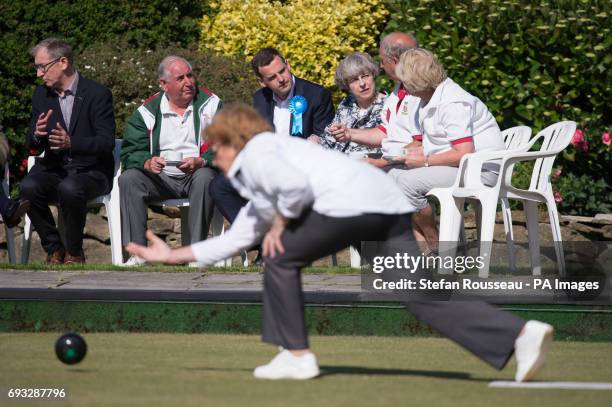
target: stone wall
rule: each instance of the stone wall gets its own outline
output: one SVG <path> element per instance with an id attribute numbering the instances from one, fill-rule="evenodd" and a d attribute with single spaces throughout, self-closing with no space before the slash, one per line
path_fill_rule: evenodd
<path id="1" fill-rule="evenodd" d="M 562 238 L 566 241 L 608 241 L 612 240 L 612 214 L 600 214 L 594 217 L 561 216 Z M 89 213 L 85 229 L 84 248 L 88 263 L 111 263 L 110 239 L 105 211 L 102 207 L 98 213 Z M 148 226 L 155 233 L 166 241 L 171 247 L 177 247 L 181 245 L 180 221 L 180 211 L 176 208 L 164 208 L 163 211 L 149 210 Z M 514 229 L 516 242 L 527 242 L 527 233 L 524 214 L 522 211 L 512 211 Z M 40 244 L 40 240 L 35 230 L 33 233 L 30 254 L 30 261 L 44 261 L 45 255 Z M 540 213 L 540 240 L 545 241 L 552 241 L 552 236 L 546 213 Z M 476 224 L 473 214 L 469 214 L 465 222 L 466 236 L 468 240 L 474 240 L 476 236 Z M 5 228 L 0 226 L 0 262 L 8 262 L 6 243 Z M 23 222 L 14 229 L 18 261 L 20 258 L 23 226 Z M 495 241 L 505 242 L 505 235 L 500 213 L 499 212 L 495 232 Z M 344 250 L 338 254 L 338 264 L 343 265 L 350 264 L 348 250 Z M 324 259 L 314 265 L 326 265 L 331 264 L 329 259 Z M 233 264 L 239 264 L 238 256 Z M 55 217 L 57 212 L 53 207 Z M 251 252 L 249 258 L 255 255 Z"/>

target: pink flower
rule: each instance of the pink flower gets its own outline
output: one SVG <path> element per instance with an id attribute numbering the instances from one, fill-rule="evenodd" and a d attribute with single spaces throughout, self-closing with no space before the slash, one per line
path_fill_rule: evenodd
<path id="1" fill-rule="evenodd" d="M 584 134 L 580 129 L 576 129 L 571 141 L 571 143 L 575 146 L 585 141 Z"/>
<path id="2" fill-rule="evenodd" d="M 554 194 L 554 199 L 556 203 L 561 203 L 563 200 L 561 193 L 559 191 L 555 191 Z"/>
<path id="3" fill-rule="evenodd" d="M 606 132 L 602 133 L 602 143 L 606 145 L 610 145 L 612 140 L 611 136 L 609 131 L 604 131 Z"/>
<path id="4" fill-rule="evenodd" d="M 585 152 L 589 151 L 588 150 L 588 143 L 586 140 L 582 131 L 578 129 L 577 128 L 572 138 L 571 142 L 575 147 L 578 151 Z"/>
<path id="5" fill-rule="evenodd" d="M 562 174 L 562 169 L 560 168 L 558 168 L 554 170 L 552 174 L 552 178 L 555 180 L 559 178 Z"/>

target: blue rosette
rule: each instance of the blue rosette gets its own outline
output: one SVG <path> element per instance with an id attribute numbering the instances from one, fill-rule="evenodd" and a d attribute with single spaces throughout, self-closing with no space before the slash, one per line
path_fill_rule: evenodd
<path id="1" fill-rule="evenodd" d="M 293 97 L 292 97 L 289 103 L 289 111 L 291 112 L 292 116 L 291 136 L 304 137 L 303 131 L 302 116 L 308 107 L 308 103 L 305 97 L 298 95 Z"/>

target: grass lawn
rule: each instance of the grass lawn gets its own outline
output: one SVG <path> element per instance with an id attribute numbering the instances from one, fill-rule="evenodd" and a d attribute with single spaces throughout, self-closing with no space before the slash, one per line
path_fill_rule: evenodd
<path id="1" fill-rule="evenodd" d="M 612 403 L 612 391 L 500 389 L 486 387 L 491 380 L 511 380 L 514 373 L 514 361 L 502 372 L 496 371 L 445 339 L 433 338 L 343 337 L 317 336 L 310 338 L 323 372 L 322 377 L 306 382 L 280 381 L 257 381 L 250 375 L 254 366 L 267 362 L 277 350 L 261 343 L 258 337 L 245 335 L 102 333 L 84 335 L 89 347 L 87 358 L 77 366 L 64 366 L 55 357 L 53 345 L 60 333 L 9 333 L 0 336 L 0 405 L 107 406 L 340 406 L 554 406 L 603 406 Z M 547 381 L 612 381 L 612 343 L 559 342 L 554 344 L 548 366 L 539 379 Z M 7 401 L 6 392 L 12 387 L 65 388 L 68 397 L 62 401 Z"/>

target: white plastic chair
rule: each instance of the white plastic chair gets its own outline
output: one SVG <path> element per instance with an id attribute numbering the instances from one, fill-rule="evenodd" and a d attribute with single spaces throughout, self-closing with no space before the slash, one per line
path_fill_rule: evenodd
<path id="1" fill-rule="evenodd" d="M 177 199 L 171 199 L 149 202 L 149 206 L 158 206 L 156 207 L 171 206 L 178 207 L 181 212 L 181 241 L 182 245 L 187 245 L 191 243 L 191 238 L 189 230 L 189 200 L 186 198 L 179 198 Z M 221 235 L 225 232 L 224 221 L 223 217 L 215 206 L 213 217 L 211 223 L 211 227 L 213 236 L 217 236 Z M 214 266 L 221 267 L 230 267 L 233 259 L 229 258 L 218 262 Z M 246 252 L 241 254 L 243 265 L 244 267 L 248 267 L 249 263 Z"/>
<path id="2" fill-rule="evenodd" d="M 16 264 L 16 255 L 14 237 L 14 233 L 13 228 L 9 228 L 5 223 L 5 231 L 7 247 L 9 262 L 11 264 Z M 10 196 L 9 177 L 9 166 L 7 161 L 4 168 L 4 178 L 2 182 L 2 187 L 5 194 L 8 198 Z"/>
<path id="3" fill-rule="evenodd" d="M 463 218 L 462 214 L 464 202 L 457 200 L 453 197 L 453 191 L 457 188 L 463 187 L 465 182 L 464 178 L 467 165 L 467 160 L 479 154 L 486 154 L 487 152 L 466 154 L 461 159 L 456 179 L 452 187 L 435 188 L 429 191 L 427 195 L 436 197 L 439 202 L 440 208 L 439 237 L 439 241 L 443 247 L 439 248 L 441 253 L 453 255 L 457 242 L 465 240 L 463 230 Z M 501 154 L 510 151 L 526 151 L 532 131 L 528 126 L 517 126 L 505 130 L 501 133 L 504 140 L 505 149 Z M 507 199 L 502 199 L 503 217 L 508 247 L 510 268 L 515 269 L 512 223 L 511 214 Z M 512 172 L 512 166 L 508 169 Z M 495 153 L 499 155 L 500 151 Z M 446 272 L 441 269 L 442 273 Z"/>
<path id="4" fill-rule="evenodd" d="M 350 264 L 351 268 L 361 269 L 361 259 L 360 254 L 355 247 L 351 246 L 349 248 L 350 260 Z M 332 262 L 332 266 L 336 266 L 338 265 L 337 261 L 337 257 L 336 254 L 332 254 L 331 257 Z"/>
<path id="5" fill-rule="evenodd" d="M 539 132 L 529 143 L 525 151 L 492 152 L 473 154 L 468 158 L 464 178 L 465 186 L 453 190 L 453 196 L 463 215 L 463 203 L 465 199 L 477 199 L 481 205 L 480 255 L 484 257 L 484 267 L 479 270 L 479 277 L 488 277 L 495 220 L 497 200 L 501 198 L 509 214 L 508 198 L 522 201 L 526 215 L 532 270 L 533 275 L 541 275 L 539 239 L 538 212 L 537 203 L 546 203 L 555 247 L 560 276 L 565 275 L 565 267 L 560 226 L 550 178 L 553 163 L 557 154 L 565 149 L 570 142 L 576 128 L 576 122 L 564 121 L 552 125 Z M 529 189 L 523 190 L 512 186 L 512 165 L 518 162 L 535 160 Z M 481 185 L 480 174 L 483 162 L 501 158 L 500 173 L 496 185 L 492 187 Z M 542 141 L 540 151 L 528 151 L 535 143 Z"/>
<path id="6" fill-rule="evenodd" d="M 116 138 L 113 152 L 114 162 L 114 172 L 112 188 L 110 192 L 104 195 L 99 196 L 87 202 L 87 208 L 93 208 L 105 206 L 107 214 L 111 246 L 112 264 L 117 265 L 122 263 L 121 229 L 118 179 L 121 172 L 120 163 L 120 155 L 122 140 Z M 21 262 L 24 264 L 28 263 L 30 251 L 32 227 L 29 217 L 26 214 L 22 243 Z M 28 159 L 28 172 L 35 163 L 37 156 L 30 156 Z M 63 228 L 61 216 L 58 216 L 58 229 L 63 237 Z M 49 205 L 57 206 L 56 202 Z"/>

